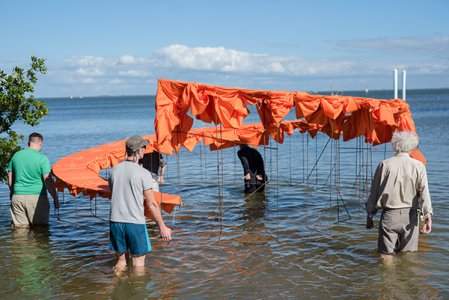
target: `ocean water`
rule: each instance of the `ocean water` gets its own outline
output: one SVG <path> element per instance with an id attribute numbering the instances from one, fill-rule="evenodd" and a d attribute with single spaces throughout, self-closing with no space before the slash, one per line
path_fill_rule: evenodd
<path id="1" fill-rule="evenodd" d="M 131 273 L 119 278 L 112 274 L 114 258 L 109 245 L 108 226 L 109 201 L 102 199 L 92 200 L 60 194 L 63 203 L 58 216 L 52 208 L 49 231 L 11 231 L 7 186 L 0 183 L 0 299 L 202 299 L 324 299 L 333 298 L 354 299 L 449 299 L 449 209 L 447 188 L 449 177 L 449 90 L 417 90 L 408 92 L 408 99 L 421 140 L 421 148 L 427 157 L 429 184 L 435 213 L 433 233 L 420 238 L 420 252 L 397 256 L 391 266 L 380 264 L 376 250 L 377 230 L 365 230 L 363 206 L 371 174 L 379 161 L 391 155 L 390 146 L 366 147 L 360 141 L 334 142 L 321 134 L 315 140 L 298 133 L 285 139 L 284 145 L 273 144 L 259 148 L 264 157 L 270 181 L 265 193 L 246 197 L 242 191 L 242 171 L 234 148 L 215 153 L 199 145 L 192 154 L 183 150 L 179 155 L 168 157 L 167 183 L 161 187 L 163 191 L 180 194 L 185 204 L 173 214 L 164 216 L 167 223 L 173 230 L 173 242 L 164 242 L 159 239 L 157 228 L 149 225 L 153 251 L 147 259 L 147 272 L 140 276 Z M 40 131 L 45 137 L 44 151 L 52 162 L 76 151 L 136 134 L 153 133 L 154 96 L 75 98 L 47 99 L 49 114 L 36 129 L 19 124 L 15 128 L 26 135 L 33 131 Z M 346 94 L 390 99 L 392 91 L 373 91 L 367 95 L 363 92 L 350 92 Z"/>

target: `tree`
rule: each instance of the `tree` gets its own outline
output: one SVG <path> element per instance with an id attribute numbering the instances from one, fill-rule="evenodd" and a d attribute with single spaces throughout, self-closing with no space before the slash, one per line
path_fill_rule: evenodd
<path id="1" fill-rule="evenodd" d="M 7 176 L 6 169 L 6 165 L 14 153 L 20 149 L 20 142 L 23 136 L 11 129 L 12 125 L 17 121 L 22 121 L 26 124 L 33 126 L 37 125 L 40 121 L 49 112 L 45 103 L 36 99 L 33 95 L 38 73 L 45 74 L 47 70 L 44 59 L 31 56 L 31 67 L 26 71 L 19 67 L 15 67 L 9 75 L 0 69 L 0 181 L 5 181 Z"/>

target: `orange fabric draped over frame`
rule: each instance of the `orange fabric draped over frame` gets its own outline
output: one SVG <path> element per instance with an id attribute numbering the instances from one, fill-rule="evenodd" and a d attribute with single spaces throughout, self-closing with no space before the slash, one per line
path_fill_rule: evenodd
<path id="1" fill-rule="evenodd" d="M 335 140 L 341 136 L 345 141 L 361 136 L 365 136 L 365 141 L 374 145 L 385 143 L 391 140 L 392 133 L 396 130 L 415 131 L 415 126 L 407 102 L 398 99 L 386 100 L 345 96 L 316 95 L 302 92 L 265 91 L 222 87 L 196 83 L 167 80 L 159 80 L 156 98 L 156 113 L 155 124 L 157 144 L 160 152 L 167 154 L 177 151 L 183 146 L 190 150 L 201 140 L 207 145 L 212 145 L 216 148 L 243 143 L 249 143 L 265 144 L 269 135 L 279 143 L 283 142 L 284 132 L 291 134 L 294 123 L 301 132 L 309 132 L 313 137 L 319 130 Z M 248 115 L 250 106 L 255 106 L 262 125 L 253 133 L 250 140 L 242 135 L 242 130 L 249 130 L 244 121 Z M 198 129 L 193 129 L 193 118 L 217 125 L 214 137 L 203 132 L 200 139 Z M 297 120 L 284 120 L 294 108 Z M 240 132 L 233 138 L 228 136 Z M 228 135 L 223 139 L 223 133 Z"/>
<path id="2" fill-rule="evenodd" d="M 342 137 L 344 141 L 363 136 L 366 142 L 374 145 L 390 142 L 394 130 L 409 131 L 416 131 L 415 125 L 408 104 L 400 99 L 388 100 L 343 96 L 316 95 L 303 92 L 268 91 L 228 88 L 197 83 L 182 82 L 169 80 L 159 80 L 156 101 L 155 134 L 144 137 L 149 141 L 147 152 L 158 151 L 165 154 L 171 154 L 183 147 L 191 151 L 200 142 L 214 150 L 230 147 L 240 144 L 267 145 L 270 136 L 279 143 L 283 142 L 285 134 L 292 135 L 296 129 L 302 133 L 308 132 L 313 138 L 320 131 L 334 139 Z M 100 170 L 112 167 L 125 158 L 124 140 L 88 149 L 65 157 L 53 165 L 53 172 L 56 177 L 59 190 L 66 188 L 74 195 L 82 193 L 91 197 L 99 196 L 109 197 L 110 193 L 107 181 L 99 175 Z M 175 206 L 181 204 L 180 196 L 154 192 L 156 199 L 165 211 L 171 212 Z M 255 106 L 261 123 L 245 124 L 245 119 L 249 114 L 251 106 Z M 194 119 L 207 123 L 213 123 L 216 127 L 193 128 Z M 418 148 L 410 153 L 412 157 L 426 163 L 426 159 Z M 292 112 L 296 119 L 290 120 L 284 119 Z"/>

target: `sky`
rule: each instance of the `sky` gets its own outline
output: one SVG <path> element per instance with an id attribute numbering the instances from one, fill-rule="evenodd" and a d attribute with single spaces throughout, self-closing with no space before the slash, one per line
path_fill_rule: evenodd
<path id="1" fill-rule="evenodd" d="M 34 94 L 43 97 L 155 94 L 158 78 L 192 81 L 235 87 L 262 89 L 317 91 L 392 89 L 392 69 L 407 69 L 407 88 L 449 88 L 449 1 L 382 1 L 298 1 L 243 1 L 176 1 L 113 1 L 44 1 L 0 0 L 0 16 L 2 31 L 0 42 L 0 68 L 9 73 L 14 66 L 28 67 L 32 55 L 45 58 L 49 73 L 40 76 Z"/>

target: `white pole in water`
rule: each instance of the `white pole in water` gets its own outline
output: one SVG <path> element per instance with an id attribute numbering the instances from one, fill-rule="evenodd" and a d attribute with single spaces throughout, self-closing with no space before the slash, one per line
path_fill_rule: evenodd
<path id="1" fill-rule="evenodd" d="M 405 100 L 406 100 L 406 70 L 403 70 L 402 73 L 402 99 Z"/>
<path id="2" fill-rule="evenodd" d="M 398 69 L 395 68 L 394 71 L 394 99 L 397 99 L 398 97 Z"/>

